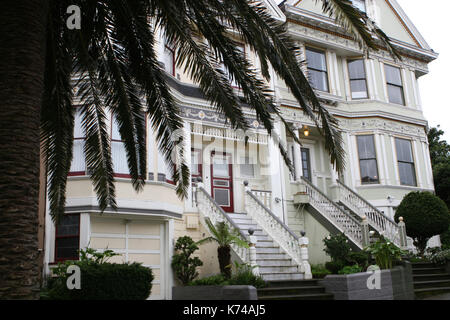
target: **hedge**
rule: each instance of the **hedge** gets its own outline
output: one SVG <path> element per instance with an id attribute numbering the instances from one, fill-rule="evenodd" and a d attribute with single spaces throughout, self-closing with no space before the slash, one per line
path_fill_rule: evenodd
<path id="1" fill-rule="evenodd" d="M 137 263 L 129 264 L 124 264 L 104 263 L 100 264 L 85 262 L 74 262 L 80 267 L 81 275 L 81 289 L 77 289 L 69 290 L 66 285 L 66 281 L 70 274 L 60 277 L 50 279 L 48 285 L 48 290 L 46 296 L 47 299 L 56 300 L 144 300 L 148 298 L 151 292 L 152 282 L 154 278 L 152 270 Z"/>

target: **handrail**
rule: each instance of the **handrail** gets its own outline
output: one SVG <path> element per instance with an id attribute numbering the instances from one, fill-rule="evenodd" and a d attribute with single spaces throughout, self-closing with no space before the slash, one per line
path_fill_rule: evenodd
<path id="1" fill-rule="evenodd" d="M 339 187 L 343 189 L 342 193 L 343 192 L 347 192 L 348 196 L 343 196 L 340 192 L 340 199 L 343 203 L 347 202 L 346 205 L 359 216 L 363 215 L 367 217 L 369 223 L 374 229 L 387 238 L 393 242 L 398 246 L 400 246 L 400 242 L 399 227 L 395 221 L 388 217 L 371 204 L 365 199 L 358 194 L 343 183 L 341 181 L 337 180 Z M 355 201 L 359 201 L 359 203 L 355 203 Z"/>
<path id="2" fill-rule="evenodd" d="M 247 194 L 251 196 L 266 212 L 267 213 L 270 215 L 281 225 L 297 240 L 300 238 L 283 222 L 269 209 L 250 191 L 247 191 Z"/>
<path id="3" fill-rule="evenodd" d="M 237 225 L 225 212 L 217 203 L 207 192 L 203 187 L 198 187 L 197 189 L 203 192 L 203 193 L 214 206 L 220 211 L 223 216 L 232 226 L 234 228 L 238 231 L 240 235 L 243 239 L 248 240 L 248 238 L 245 234 Z"/>
<path id="4" fill-rule="evenodd" d="M 350 214 L 341 208 L 333 201 L 326 195 L 309 181 L 303 177 L 301 177 L 302 181 L 304 182 L 307 187 L 307 192 L 310 196 L 310 202 L 311 200 L 315 201 L 309 203 L 314 206 L 314 202 L 317 207 L 321 207 L 321 203 L 326 202 L 326 205 L 331 206 L 335 211 L 338 215 L 337 217 L 333 215 L 333 211 L 328 208 L 321 208 L 317 208 L 321 214 L 327 217 L 331 222 L 335 224 L 358 246 L 362 248 L 362 233 L 361 222 L 359 221 Z M 313 196 L 313 192 L 319 195 L 323 200 L 319 199 Z M 308 187 L 312 190 L 308 193 Z"/>
<path id="5" fill-rule="evenodd" d="M 246 189 L 245 198 L 245 208 L 248 214 L 273 240 L 275 242 L 284 250 L 299 267 L 301 272 L 307 272 L 305 267 L 309 263 L 303 259 L 300 243 L 300 238 L 291 230 L 275 215 L 248 189 Z"/>
<path id="6" fill-rule="evenodd" d="M 336 180 L 340 186 L 344 187 L 346 189 L 356 196 L 363 202 L 372 209 L 380 215 L 385 219 L 394 224 L 396 224 L 395 221 L 390 218 L 380 211 L 374 206 L 371 204 L 365 199 L 358 194 L 346 185 L 339 180 Z"/>

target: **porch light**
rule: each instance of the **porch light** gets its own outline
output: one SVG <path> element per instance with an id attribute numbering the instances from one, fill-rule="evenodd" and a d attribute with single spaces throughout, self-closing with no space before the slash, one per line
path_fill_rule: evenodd
<path id="1" fill-rule="evenodd" d="M 309 129 L 306 125 L 305 128 L 303 132 L 306 137 L 308 137 L 310 132 L 309 133 Z"/>

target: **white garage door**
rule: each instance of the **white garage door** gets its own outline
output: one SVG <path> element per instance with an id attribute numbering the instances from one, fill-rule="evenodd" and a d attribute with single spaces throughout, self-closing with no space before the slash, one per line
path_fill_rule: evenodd
<path id="1" fill-rule="evenodd" d="M 100 250 L 108 248 L 121 255 L 110 259 L 109 262 L 115 262 L 119 263 L 126 262 L 139 262 L 153 270 L 154 279 L 150 299 L 164 299 L 165 295 L 164 288 L 164 279 L 165 275 L 161 266 L 164 262 L 164 246 L 163 242 L 164 236 L 164 224 L 159 222 L 140 220 L 129 220 L 105 217 L 91 217 L 91 230 L 90 247 Z"/>

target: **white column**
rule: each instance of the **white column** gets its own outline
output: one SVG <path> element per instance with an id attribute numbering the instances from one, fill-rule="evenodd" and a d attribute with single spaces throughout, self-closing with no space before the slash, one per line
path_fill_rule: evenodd
<path id="1" fill-rule="evenodd" d="M 146 179 L 153 180 L 155 179 L 155 137 L 150 117 L 148 117 L 147 122 L 147 171 L 148 171 Z M 149 178 L 152 174 L 153 175 L 153 179 L 149 179 Z"/>
<path id="2" fill-rule="evenodd" d="M 293 157 L 294 161 L 295 173 L 295 181 L 299 181 L 301 177 L 303 174 L 302 166 L 301 151 L 301 147 L 298 143 L 294 141 L 294 152 Z M 299 130 L 295 128 L 294 132 L 297 139 L 299 139 Z"/>
<path id="3" fill-rule="evenodd" d="M 393 163 L 395 171 L 395 179 L 396 185 L 400 185 L 400 179 L 398 167 L 397 153 L 396 152 L 395 140 L 394 136 L 391 135 L 392 154 L 393 156 Z"/>
<path id="4" fill-rule="evenodd" d="M 406 69 L 402 68 L 401 71 L 403 83 L 404 88 L 405 106 L 411 106 L 410 95 L 410 90 L 408 80 L 407 73 Z"/>
<path id="5" fill-rule="evenodd" d="M 343 64 L 344 82 L 345 92 L 346 96 L 346 100 L 348 101 L 352 100 L 351 90 L 350 85 L 350 78 L 348 70 L 348 64 L 346 59 L 343 59 Z"/>
<path id="6" fill-rule="evenodd" d="M 378 83 L 376 79 L 375 66 L 375 61 L 372 59 L 368 60 L 370 61 L 371 77 L 371 81 L 373 85 L 373 93 L 374 97 L 376 100 L 380 100 L 380 97 L 378 89 Z M 382 84 L 383 86 L 385 85 L 383 84 Z"/>
<path id="7" fill-rule="evenodd" d="M 372 60 L 370 60 L 364 59 L 365 68 L 366 72 L 366 80 L 368 87 L 368 96 L 371 100 L 375 99 L 375 91 L 374 87 L 376 84 L 374 81 L 374 77 L 372 68 Z"/>
<path id="8" fill-rule="evenodd" d="M 326 52 L 326 58 L 328 66 L 328 68 L 329 80 L 331 88 L 330 89 L 330 93 L 334 95 L 337 95 L 336 86 L 336 79 L 335 75 L 333 59 L 332 52 L 328 50 Z"/>
<path id="9" fill-rule="evenodd" d="M 190 169 L 191 167 L 191 135 L 190 124 L 188 121 L 184 121 L 183 133 L 184 141 L 184 160 L 186 164 Z M 188 192 L 187 196 L 185 200 L 185 207 L 187 211 L 191 211 L 193 210 L 192 203 L 192 182 L 190 178 L 189 180 L 189 185 Z"/>
<path id="10" fill-rule="evenodd" d="M 384 158 L 380 155 L 385 152 L 384 151 L 384 150 L 381 146 L 380 140 L 380 136 L 379 132 L 374 134 L 376 153 L 377 159 L 378 175 L 379 173 L 380 184 L 385 185 L 386 183 L 386 176 L 387 174 L 384 169 Z"/>
<path id="11" fill-rule="evenodd" d="M 272 210 L 274 214 L 278 216 L 278 218 L 283 219 L 283 201 L 282 203 L 283 196 L 282 189 L 283 177 L 284 173 L 282 169 L 281 156 L 279 150 L 278 143 L 272 135 L 269 140 L 268 147 L 270 163 L 270 179 L 272 195 Z M 281 124 L 279 120 L 274 123 L 274 131 L 278 137 L 278 139 L 281 139 L 280 132 L 281 134 Z"/>
<path id="12" fill-rule="evenodd" d="M 80 249 L 84 249 L 88 247 L 90 240 L 90 214 L 88 213 L 81 213 L 80 216 L 80 241 L 79 246 L 80 244 Z"/>
<path id="13" fill-rule="evenodd" d="M 379 65 L 380 65 L 380 69 L 382 77 L 382 82 L 385 98 L 385 102 L 388 103 L 389 103 L 389 97 L 387 87 L 385 71 L 384 67 L 384 63 L 382 62 L 380 62 Z"/>
<path id="14" fill-rule="evenodd" d="M 381 142 L 381 151 L 383 159 L 384 164 L 385 176 L 385 180 L 387 185 L 389 185 L 396 179 L 392 179 L 392 177 L 390 177 L 388 167 L 387 153 L 386 144 L 386 140 L 387 136 L 385 134 L 381 134 L 380 136 Z"/>
<path id="15" fill-rule="evenodd" d="M 417 143 L 419 142 L 416 140 L 412 140 L 413 158 L 415 163 L 415 171 L 417 182 L 417 186 L 421 188 L 425 187 L 424 186 L 422 176 L 422 171 L 420 170 L 421 164 L 421 163 L 418 156 L 419 149 Z M 425 162 L 423 165 L 425 166 Z"/>
<path id="16" fill-rule="evenodd" d="M 332 59 L 334 74 L 334 76 L 336 84 L 336 93 L 338 96 L 342 96 L 343 95 L 341 90 L 339 74 L 338 69 L 338 61 L 337 57 L 336 52 L 332 52 Z"/>

